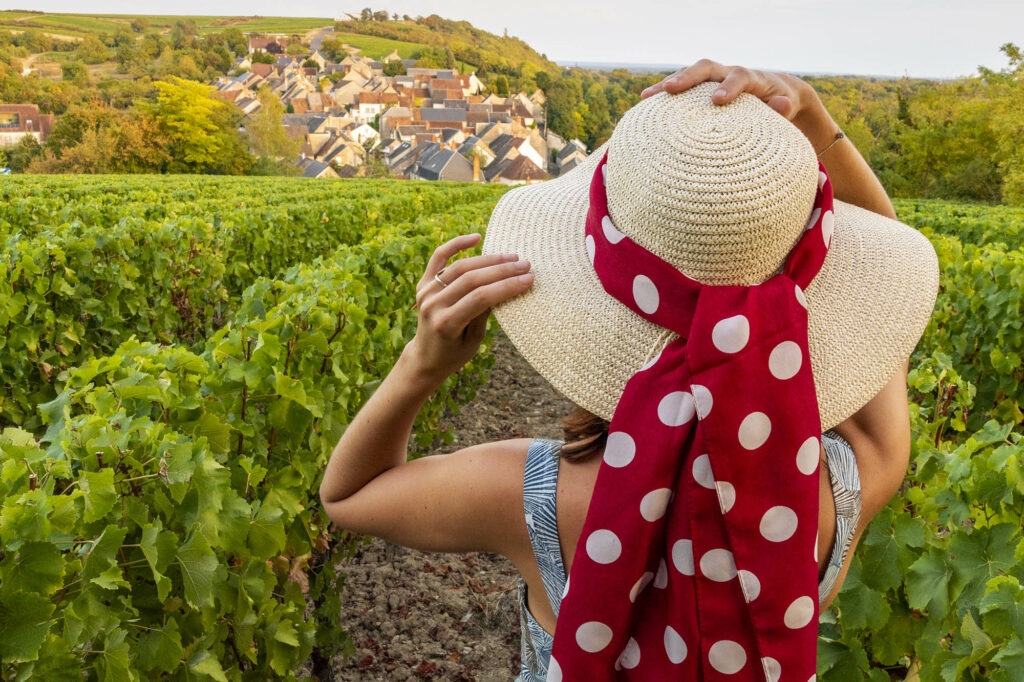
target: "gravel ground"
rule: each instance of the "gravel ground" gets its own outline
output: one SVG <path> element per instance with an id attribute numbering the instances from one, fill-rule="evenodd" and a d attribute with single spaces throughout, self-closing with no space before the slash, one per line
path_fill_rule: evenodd
<path id="1" fill-rule="evenodd" d="M 510 682 L 518 673 L 520 662 L 519 616 L 516 600 L 517 571 L 503 556 L 486 553 L 423 553 L 373 538 L 338 568 L 346 575 L 342 596 L 343 621 L 356 646 L 356 653 L 343 662 L 340 652 L 332 662 L 337 681 L 459 680 L 485 682 Z M 430 454 L 442 454 L 476 443 L 520 437 L 562 438 L 558 419 L 576 407 L 559 394 L 523 359 L 499 329 L 494 346 L 495 361 L 489 382 L 478 390 L 476 398 L 448 421 L 456 427 L 457 441 Z"/>

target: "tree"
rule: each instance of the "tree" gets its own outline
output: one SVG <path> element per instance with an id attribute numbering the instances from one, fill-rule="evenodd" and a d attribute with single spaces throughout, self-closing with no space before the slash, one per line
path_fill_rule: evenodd
<path id="1" fill-rule="evenodd" d="M 250 63 L 255 63 L 274 64 L 277 60 L 274 56 L 267 52 L 258 51 L 254 53 L 250 58 Z"/>
<path id="2" fill-rule="evenodd" d="M 301 42 L 292 42 L 285 49 L 286 54 L 293 56 L 300 56 L 309 54 L 309 48 Z"/>
<path id="3" fill-rule="evenodd" d="M 31 135 L 25 135 L 14 145 L 0 149 L 0 166 L 7 167 L 13 172 L 24 172 L 33 160 L 41 154 L 42 148 L 35 137 Z"/>
<path id="4" fill-rule="evenodd" d="M 142 109 L 156 121 L 170 158 L 164 172 L 190 172 L 224 174 L 242 174 L 249 170 L 254 160 L 246 149 L 238 130 L 241 114 L 234 106 L 213 96 L 213 87 L 172 76 L 168 80 L 153 82 L 158 92 L 156 102 L 145 102 Z"/>
<path id="5" fill-rule="evenodd" d="M 288 136 L 283 123 L 284 106 L 268 84 L 263 83 L 257 93 L 261 106 L 259 110 L 249 117 L 246 127 L 250 144 L 255 154 L 277 163 L 281 163 L 294 168 L 293 160 L 297 157 L 303 140 Z"/>
<path id="6" fill-rule="evenodd" d="M 362 21 L 373 21 L 373 13 L 372 9 L 368 8 L 363 8 L 360 16 Z"/>
<path id="7" fill-rule="evenodd" d="M 97 64 L 106 61 L 109 57 L 109 49 L 94 35 L 87 35 L 79 45 L 76 51 L 77 58 L 86 64 Z"/>
<path id="8" fill-rule="evenodd" d="M 551 75 L 544 71 L 538 71 L 535 76 L 535 80 L 537 87 L 546 93 L 551 86 L 552 82 Z"/>
<path id="9" fill-rule="evenodd" d="M 319 69 L 319 63 L 312 59 L 307 59 L 302 62 L 302 68 L 314 68 Z"/>
<path id="10" fill-rule="evenodd" d="M 388 20 L 389 16 L 388 12 L 384 10 L 374 12 L 372 17 L 374 21 L 382 22 L 386 22 Z"/>
<path id="11" fill-rule="evenodd" d="M 149 21 L 147 17 L 143 16 L 139 16 L 133 18 L 130 24 L 132 30 L 138 33 L 145 33 L 149 27 Z"/>
<path id="12" fill-rule="evenodd" d="M 90 80 L 88 70 L 81 62 L 73 61 L 61 63 L 62 80 L 73 83 L 79 87 L 88 87 Z"/>
<path id="13" fill-rule="evenodd" d="M 450 46 L 446 45 L 445 48 L 445 64 L 447 69 L 456 69 L 456 62 L 455 57 Z"/>
<path id="14" fill-rule="evenodd" d="M 390 76 L 405 75 L 407 72 L 406 66 L 402 60 L 392 60 L 383 64 L 383 75 Z"/>
<path id="15" fill-rule="evenodd" d="M 499 75 L 495 80 L 493 89 L 498 96 L 507 97 L 509 93 L 509 85 L 507 77 L 504 75 Z"/>

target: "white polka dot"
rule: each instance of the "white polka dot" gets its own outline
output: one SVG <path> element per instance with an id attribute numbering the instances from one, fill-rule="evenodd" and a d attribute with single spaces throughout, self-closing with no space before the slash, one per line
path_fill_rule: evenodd
<path id="1" fill-rule="evenodd" d="M 626 236 L 618 230 L 615 227 L 608 216 L 605 216 L 602 220 L 602 228 L 606 239 L 614 245 L 623 239 Z"/>
<path id="2" fill-rule="evenodd" d="M 809 678 L 807 682 L 816 682 L 816 673 Z"/>
<path id="3" fill-rule="evenodd" d="M 833 234 L 834 226 L 834 214 L 830 209 L 823 214 L 821 223 L 823 242 L 826 247 L 830 246 L 830 241 Z"/>
<path id="4" fill-rule="evenodd" d="M 627 433 L 620 431 L 614 431 L 607 436 L 603 458 L 611 467 L 620 468 L 629 464 L 634 459 L 636 448 L 635 443 L 632 437 Z"/>
<path id="5" fill-rule="evenodd" d="M 560 666 L 554 657 L 550 657 L 546 682 L 562 682 L 563 676 Z"/>
<path id="6" fill-rule="evenodd" d="M 631 590 L 629 595 L 630 601 L 635 603 L 636 598 L 643 589 L 654 579 L 654 573 L 648 571 L 643 574 L 634 585 Z"/>
<path id="7" fill-rule="evenodd" d="M 692 394 L 685 391 L 674 391 L 664 396 L 659 403 L 657 410 L 660 421 L 667 426 L 679 426 L 690 421 L 695 416 L 695 405 Z"/>
<path id="8" fill-rule="evenodd" d="M 787 627 L 791 629 L 798 629 L 807 625 L 812 619 L 814 614 L 815 604 L 814 600 L 808 596 L 801 596 L 792 602 L 786 610 L 784 617 L 784 622 Z"/>
<path id="9" fill-rule="evenodd" d="M 586 249 L 589 259 L 590 263 L 593 265 L 595 261 L 596 249 L 596 243 L 594 237 L 588 233 L 585 240 L 586 245 Z"/>
<path id="10" fill-rule="evenodd" d="M 674 628 L 667 626 L 665 630 L 664 638 L 664 642 L 666 653 L 670 661 L 674 664 L 678 664 L 683 662 L 687 655 L 687 647 L 684 640 Z"/>
<path id="11" fill-rule="evenodd" d="M 621 542 L 612 530 L 600 529 L 591 533 L 588 537 L 586 543 L 586 550 L 589 557 L 596 562 L 602 564 L 608 564 L 613 562 L 618 559 L 621 554 L 622 549 Z"/>
<path id="12" fill-rule="evenodd" d="M 658 353 L 644 364 L 638 371 L 644 371 L 655 365 L 660 358 L 663 351 L 663 349 L 658 351 Z"/>
<path id="13" fill-rule="evenodd" d="M 779 505 L 772 507 L 765 512 L 760 522 L 760 533 L 767 540 L 774 542 L 782 542 L 789 539 L 796 531 L 798 519 L 796 514 L 789 506 Z"/>
<path id="14" fill-rule="evenodd" d="M 805 440 L 798 450 L 796 459 L 796 463 L 799 471 L 806 475 L 810 475 L 816 472 L 820 461 L 820 446 L 818 437 L 813 436 Z"/>
<path id="15" fill-rule="evenodd" d="M 606 174 L 607 168 L 606 164 L 601 166 L 602 174 L 602 183 L 606 185 Z M 819 185 L 820 187 L 820 182 Z"/>
<path id="16" fill-rule="evenodd" d="M 719 548 L 710 550 L 704 553 L 700 560 L 700 564 L 701 572 L 708 578 L 717 582 L 725 582 L 731 579 L 737 575 L 733 554 L 728 550 Z"/>
<path id="17" fill-rule="evenodd" d="M 724 481 L 717 481 L 716 486 L 721 509 L 723 514 L 727 513 L 734 505 L 736 500 L 736 493 L 735 488 L 730 482 Z"/>
<path id="18" fill-rule="evenodd" d="M 819 189 L 823 188 L 824 185 L 827 179 L 827 176 L 824 172 L 819 170 L 818 185 Z"/>
<path id="19" fill-rule="evenodd" d="M 744 315 L 737 315 L 720 320 L 714 327 L 712 333 L 712 340 L 715 347 L 725 353 L 737 353 L 745 347 L 749 339 L 750 331 L 749 322 Z"/>
<path id="20" fill-rule="evenodd" d="M 634 300 L 642 312 L 649 314 L 653 314 L 657 309 L 659 305 L 659 294 L 657 289 L 652 280 L 648 277 L 642 274 L 634 277 L 633 284 L 633 294 Z"/>
<path id="21" fill-rule="evenodd" d="M 690 387 L 695 403 L 697 415 L 699 419 L 703 419 L 707 417 L 711 410 L 713 402 L 712 395 L 709 389 L 702 385 L 692 384 Z"/>
<path id="22" fill-rule="evenodd" d="M 764 444 L 770 434 L 771 428 L 771 424 L 767 415 L 762 412 L 752 412 L 744 418 L 740 425 L 738 432 L 738 438 L 740 443 L 745 449 L 753 450 Z"/>
<path id="23" fill-rule="evenodd" d="M 761 659 L 766 678 L 766 682 L 779 682 L 781 675 L 781 665 L 777 660 L 771 657 L 764 657 Z"/>
<path id="24" fill-rule="evenodd" d="M 812 212 L 805 226 L 804 231 L 811 229 L 816 224 L 821 213 L 821 207 L 816 207 Z"/>
<path id="25" fill-rule="evenodd" d="M 695 572 L 694 567 L 694 561 L 692 549 L 692 541 L 689 539 L 682 539 L 675 542 L 672 549 L 672 556 L 673 564 L 678 571 L 683 574 L 689 576 L 693 576 Z"/>
<path id="26" fill-rule="evenodd" d="M 659 564 L 659 568 L 654 580 L 653 585 L 654 588 L 663 589 L 667 587 L 668 581 L 668 576 L 667 565 L 664 559 L 662 559 Z"/>
<path id="27" fill-rule="evenodd" d="M 796 298 L 801 305 L 807 310 L 808 303 L 804 293 L 799 285 L 795 285 L 795 294 Z"/>
<path id="28" fill-rule="evenodd" d="M 643 518 L 649 522 L 653 522 L 659 519 L 664 515 L 667 508 L 672 491 L 670 488 L 660 488 L 647 493 L 642 499 L 640 505 L 640 512 Z"/>
<path id="29" fill-rule="evenodd" d="M 563 590 L 562 596 L 563 600 L 567 595 L 569 590 L 570 580 L 570 576 L 567 576 L 565 586 Z"/>
<path id="30" fill-rule="evenodd" d="M 635 639 L 631 637 L 628 641 L 623 651 L 618 660 L 618 664 L 627 669 L 635 668 L 640 663 L 640 650 L 638 644 Z"/>
<path id="31" fill-rule="evenodd" d="M 716 670 L 724 674 L 734 674 L 743 668 L 746 662 L 746 653 L 739 643 L 729 640 L 720 640 L 712 645 L 708 652 L 709 661 Z"/>
<path id="32" fill-rule="evenodd" d="M 580 626 L 576 632 L 576 640 L 581 649 L 590 653 L 595 653 L 605 648 L 610 642 L 612 638 L 612 630 L 606 625 L 597 621 L 590 621 Z"/>
<path id="33" fill-rule="evenodd" d="M 759 580 L 755 574 L 745 569 L 740 569 L 737 573 L 743 594 L 746 602 L 752 602 L 759 596 L 761 588 Z"/>
<path id="34" fill-rule="evenodd" d="M 802 364 L 802 352 L 800 346 L 794 341 L 784 341 L 776 345 L 770 354 L 768 364 L 771 374 L 781 380 L 786 380 L 796 375 Z"/>
<path id="35" fill-rule="evenodd" d="M 713 475 L 710 466 L 710 460 L 708 454 L 702 454 L 694 459 L 692 467 L 692 473 L 696 482 L 707 489 L 714 489 L 715 483 Z"/>

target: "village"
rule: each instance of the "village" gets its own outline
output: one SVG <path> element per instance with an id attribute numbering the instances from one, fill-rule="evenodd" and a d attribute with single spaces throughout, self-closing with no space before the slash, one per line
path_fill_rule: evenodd
<path id="1" fill-rule="evenodd" d="M 297 163 L 305 177 L 354 177 L 375 155 L 385 164 L 391 177 L 410 179 L 489 182 L 513 185 L 541 181 L 570 170 L 587 157 L 586 145 L 577 139 L 567 141 L 545 127 L 545 95 L 539 90 L 530 95 L 521 92 L 504 98 L 487 92 L 475 73 L 463 74 L 456 69 L 417 68 L 413 59 L 402 59 L 396 51 L 377 61 L 360 55 L 358 49 L 347 47 L 347 57 L 332 63 L 315 47 L 306 56 L 285 55 L 284 36 L 249 36 L 249 55 L 234 62 L 232 74 L 213 81 L 217 95 L 237 106 L 248 117 L 261 108 L 256 89 L 266 83 L 288 109 L 282 121 L 289 136 L 303 140 Z M 277 56 L 275 63 L 265 63 L 251 59 L 257 52 Z M 405 71 L 402 75 L 384 75 L 393 70 Z"/>

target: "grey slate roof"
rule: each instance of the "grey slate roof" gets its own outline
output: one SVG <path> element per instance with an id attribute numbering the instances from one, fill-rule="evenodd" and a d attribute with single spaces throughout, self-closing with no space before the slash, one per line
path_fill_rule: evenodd
<path id="1" fill-rule="evenodd" d="M 310 160 L 310 163 L 306 165 L 303 173 L 303 177 L 313 178 L 318 176 L 324 170 L 329 167 L 328 164 L 314 160 Z"/>
<path id="2" fill-rule="evenodd" d="M 423 108 L 421 111 L 421 120 L 425 121 L 456 122 L 462 122 L 466 121 L 466 109 L 454 108 L 446 108 L 432 109 Z"/>
<path id="3" fill-rule="evenodd" d="M 586 152 L 577 145 L 574 141 L 570 141 L 557 153 L 556 162 L 560 165 L 566 159 L 575 153 L 578 153 L 586 157 Z"/>

